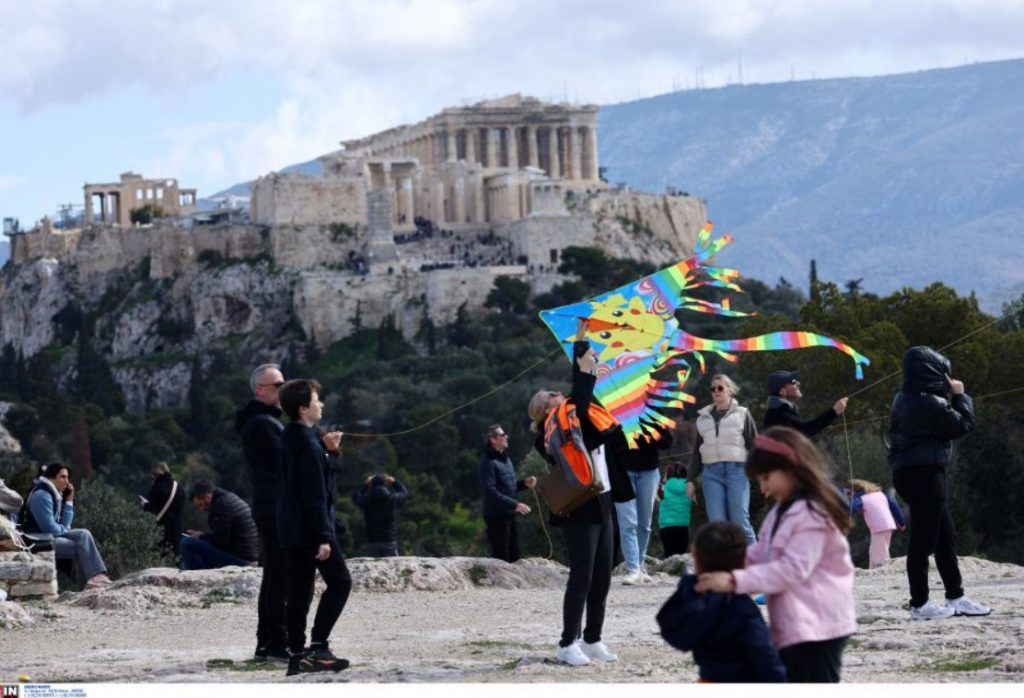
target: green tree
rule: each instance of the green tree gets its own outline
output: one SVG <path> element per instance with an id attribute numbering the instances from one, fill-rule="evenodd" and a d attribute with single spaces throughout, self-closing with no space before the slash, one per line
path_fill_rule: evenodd
<path id="1" fill-rule="evenodd" d="M 484 306 L 491 308 L 496 308 L 503 312 L 525 313 L 529 305 L 530 285 L 526 282 L 509 276 L 501 275 L 494 279 L 494 286 L 489 293 Z"/>

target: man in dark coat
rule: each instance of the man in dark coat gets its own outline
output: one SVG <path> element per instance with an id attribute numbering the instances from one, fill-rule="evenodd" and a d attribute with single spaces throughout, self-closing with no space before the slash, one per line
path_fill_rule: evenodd
<path id="1" fill-rule="evenodd" d="M 508 455 L 508 435 L 501 426 L 496 424 L 485 430 L 485 452 L 478 468 L 478 474 L 483 492 L 483 514 L 486 525 L 486 531 L 493 557 L 508 562 L 516 562 L 520 556 L 518 533 L 515 516 L 528 514 L 532 511 L 528 505 L 517 500 L 517 492 L 535 487 L 536 477 L 516 480 L 515 467 Z"/>
<path id="2" fill-rule="evenodd" d="M 891 446 L 888 458 L 897 492 L 910 505 L 910 539 L 906 561 L 910 590 L 910 619 L 917 620 L 964 615 L 973 616 L 988 615 L 992 610 L 967 598 L 964 593 L 956 552 L 956 533 L 947 502 L 946 468 L 953 460 L 953 440 L 963 437 L 974 429 L 975 417 L 972 399 L 965 393 L 963 382 L 951 378 L 951 364 L 947 358 L 927 347 L 917 345 L 906 352 L 902 360 L 903 383 L 893 402 L 889 434 Z M 932 553 L 945 589 L 946 605 L 940 606 L 929 601 L 928 575 L 929 557 Z"/>
<path id="3" fill-rule="evenodd" d="M 191 489 L 189 497 L 195 509 L 208 514 L 207 520 L 210 531 L 206 533 L 190 529 L 180 544 L 181 570 L 211 569 L 234 565 L 241 566 L 254 566 L 258 559 L 258 537 L 250 506 L 233 493 L 218 487 L 205 480 L 197 480 Z"/>
<path id="4" fill-rule="evenodd" d="M 286 559 L 278 538 L 275 507 L 281 452 L 281 437 L 284 427 L 280 420 L 282 413 L 279 404 L 279 389 L 285 382 L 278 364 L 263 364 L 250 373 L 250 385 L 253 397 L 245 407 L 236 413 L 236 430 L 241 437 L 243 457 L 248 466 L 253 495 L 253 513 L 260 540 L 263 571 L 258 601 L 257 644 L 254 656 L 259 659 L 287 660 L 286 606 L 288 593 Z"/>
<path id="5" fill-rule="evenodd" d="M 319 398 L 320 385 L 316 381 L 300 379 L 287 382 L 280 390 L 281 407 L 290 420 L 282 435 L 282 463 L 277 501 L 277 522 L 281 545 L 286 552 L 290 577 L 287 616 L 288 638 L 290 655 L 287 675 L 309 672 L 343 670 L 349 666 L 348 660 L 336 657 L 328 648 L 328 638 L 348 599 L 353 584 L 338 539 L 339 525 L 335 515 L 335 491 L 333 471 L 326 450 L 339 450 L 342 432 L 325 433 L 321 440 L 315 428 L 321 418 L 323 404 Z M 304 647 L 307 614 L 313 597 L 315 573 L 318 569 L 326 585 L 318 606 L 308 648 Z"/>
<path id="6" fill-rule="evenodd" d="M 152 469 L 153 483 L 146 497 L 140 497 L 143 510 L 154 514 L 157 522 L 164 534 L 162 545 L 178 555 L 184 524 L 185 493 L 174 479 L 166 463 L 160 462 Z"/>
<path id="7" fill-rule="evenodd" d="M 848 398 L 844 397 L 837 400 L 833 406 L 813 419 L 801 420 L 796 402 L 803 397 L 797 370 L 772 372 L 767 378 L 766 385 L 769 396 L 763 423 L 764 429 L 774 426 L 785 426 L 799 431 L 808 437 L 812 437 L 827 427 L 846 410 Z"/>
<path id="8" fill-rule="evenodd" d="M 393 557 L 398 555 L 396 515 L 396 509 L 408 499 L 409 493 L 406 487 L 393 476 L 384 474 L 371 475 L 361 487 L 354 492 L 352 497 L 354 504 L 363 510 L 367 537 L 366 555 L 370 557 Z"/>

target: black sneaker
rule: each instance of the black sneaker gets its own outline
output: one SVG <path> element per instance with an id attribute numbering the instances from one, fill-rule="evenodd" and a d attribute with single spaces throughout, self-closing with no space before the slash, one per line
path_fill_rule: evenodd
<path id="1" fill-rule="evenodd" d="M 311 647 L 300 654 L 290 656 L 286 676 L 291 676 L 303 673 L 310 673 L 326 671 L 338 672 L 348 668 L 350 664 L 349 660 L 335 656 L 326 645 Z"/>
<path id="2" fill-rule="evenodd" d="M 267 661 L 288 662 L 290 658 L 290 654 L 285 648 L 273 645 L 262 646 L 257 648 L 254 653 L 254 659 L 260 661 Z"/>

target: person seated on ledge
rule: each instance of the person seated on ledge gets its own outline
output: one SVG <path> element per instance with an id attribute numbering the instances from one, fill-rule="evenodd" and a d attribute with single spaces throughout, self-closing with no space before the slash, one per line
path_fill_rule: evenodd
<path id="1" fill-rule="evenodd" d="M 180 548 L 181 570 L 213 569 L 228 566 L 254 566 L 259 559 L 259 547 L 256 526 L 249 505 L 233 493 L 213 485 L 205 480 L 197 480 L 192 487 L 189 497 L 194 507 L 201 512 L 208 512 L 208 524 L 210 531 L 206 533 L 189 529 L 182 537 Z"/>
<path id="2" fill-rule="evenodd" d="M 92 589 L 102 587 L 111 583 L 106 567 L 91 532 L 85 529 L 71 529 L 74 516 L 74 487 L 70 480 L 70 469 L 61 463 L 52 463 L 43 467 L 26 501 L 22 517 L 23 530 L 27 533 L 51 533 L 54 537 L 53 545 L 56 559 L 69 559 L 74 561 L 77 579 L 84 580 L 84 589 Z"/>

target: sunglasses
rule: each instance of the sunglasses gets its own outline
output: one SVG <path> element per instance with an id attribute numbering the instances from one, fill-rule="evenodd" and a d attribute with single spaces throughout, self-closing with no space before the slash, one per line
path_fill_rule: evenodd
<path id="1" fill-rule="evenodd" d="M 264 387 L 271 387 L 278 388 L 278 389 L 284 385 L 285 381 L 278 381 L 276 382 L 264 384 L 260 384 Z"/>
<path id="2" fill-rule="evenodd" d="M 719 385 L 717 386 L 711 386 L 710 388 L 710 392 L 714 393 L 718 392 L 722 392 L 726 389 L 725 388 L 724 386 Z"/>

